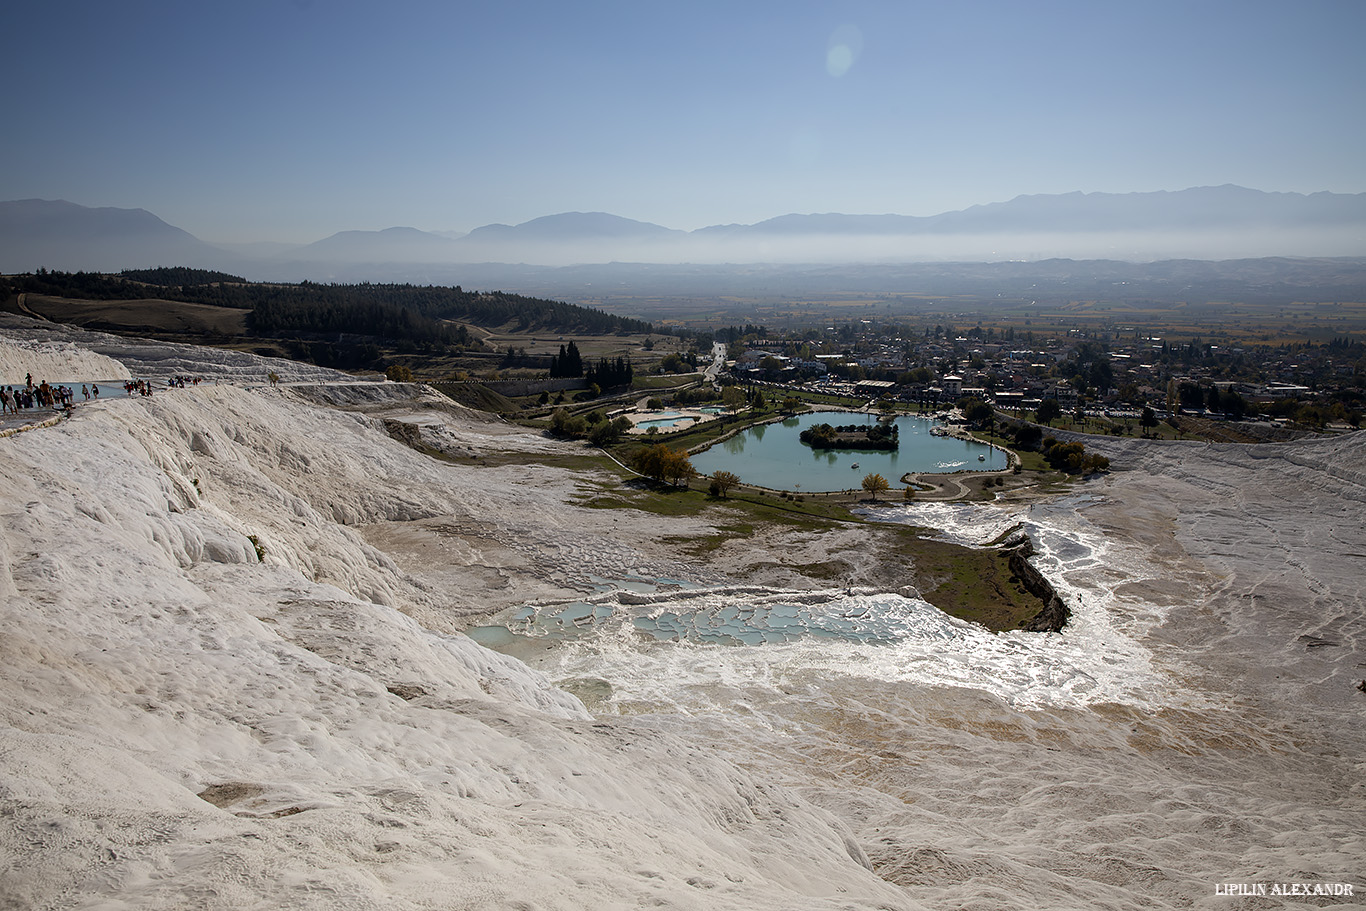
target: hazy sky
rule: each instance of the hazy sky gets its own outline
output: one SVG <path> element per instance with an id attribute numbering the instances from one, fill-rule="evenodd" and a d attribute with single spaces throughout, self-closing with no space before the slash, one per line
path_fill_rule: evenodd
<path id="1" fill-rule="evenodd" d="M 1271 191 L 1366 192 L 1366 2 L 1223 0 L 840 2 L 653 2 L 434 2 L 45 0 L 9 6 L 4 16 L 0 199 L 59 198 L 84 205 L 144 208 L 208 241 L 315 240 L 339 230 L 411 226 L 427 230 L 461 230 L 566 211 L 602 211 L 683 229 L 803 212 L 932 214 L 1034 193 L 1151 191 L 1230 183 Z"/>

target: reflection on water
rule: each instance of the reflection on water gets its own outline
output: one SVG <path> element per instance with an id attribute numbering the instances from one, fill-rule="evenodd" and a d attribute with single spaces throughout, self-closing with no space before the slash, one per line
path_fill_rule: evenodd
<path id="1" fill-rule="evenodd" d="M 910 636 L 937 639 L 953 638 L 964 626 L 940 613 L 926 602 L 889 595 L 877 597 L 847 593 L 763 595 L 737 593 L 734 599 L 714 593 L 694 592 L 692 598 L 681 592 L 631 600 L 614 594 L 597 600 L 515 608 L 499 624 L 475 628 L 468 633 L 479 642 L 493 648 L 506 649 L 519 639 L 556 643 L 588 635 L 620 635 L 609 627 L 626 625 L 658 642 L 684 642 L 752 646 L 792 642 L 805 638 L 839 639 L 872 644 L 888 644 Z"/>
<path id="2" fill-rule="evenodd" d="M 780 422 L 756 425 L 690 458 L 694 468 L 705 475 L 721 470 L 734 472 L 744 482 L 781 490 L 826 491 L 857 490 L 866 474 L 879 473 L 894 485 L 907 473 L 940 473 L 964 470 L 1000 471 L 1009 466 L 1007 453 L 988 444 L 931 434 L 935 421 L 915 416 L 896 417 L 901 445 L 899 451 L 817 450 L 799 442 L 800 431 L 816 424 L 866 424 L 876 422 L 876 416 L 852 412 L 814 412 L 789 418 Z"/>

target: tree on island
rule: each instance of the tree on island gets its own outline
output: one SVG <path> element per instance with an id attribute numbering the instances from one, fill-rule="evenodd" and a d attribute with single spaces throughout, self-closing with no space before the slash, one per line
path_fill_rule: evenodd
<path id="1" fill-rule="evenodd" d="M 890 484 L 882 475 L 875 473 L 870 473 L 862 479 L 862 488 L 870 493 L 871 498 L 876 501 L 878 492 L 885 491 L 890 490 Z"/>
<path id="2" fill-rule="evenodd" d="M 874 451 L 896 451 L 899 447 L 899 429 L 895 423 L 871 425 L 845 425 L 836 427 L 825 422 L 805 429 L 799 435 L 799 441 L 816 449 L 852 449 Z"/>

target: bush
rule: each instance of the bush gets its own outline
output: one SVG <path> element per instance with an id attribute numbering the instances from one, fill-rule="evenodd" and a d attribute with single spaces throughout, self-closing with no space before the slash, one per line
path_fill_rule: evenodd
<path id="1" fill-rule="evenodd" d="M 995 412 L 991 405 L 973 397 L 967 399 L 966 407 L 963 407 L 964 418 L 971 424 L 975 426 L 984 426 L 994 418 Z M 960 408 L 964 404 L 960 399 Z"/>
<path id="2" fill-rule="evenodd" d="M 575 439 L 584 437 L 588 430 L 588 423 L 585 417 L 571 414 L 566 408 L 559 408 L 551 415 L 550 426 L 551 432 L 559 436 Z"/>
<path id="3" fill-rule="evenodd" d="M 687 480 L 696 474 L 685 452 L 673 450 L 663 444 L 655 444 L 638 451 L 633 459 L 633 467 L 643 475 L 664 482 L 676 485 L 686 484 Z"/>
<path id="4" fill-rule="evenodd" d="M 631 428 L 631 422 L 622 416 L 612 420 L 600 420 L 593 425 L 587 434 L 587 439 L 592 443 L 600 447 L 605 447 L 617 442 Z"/>
<path id="5" fill-rule="evenodd" d="M 1061 443 L 1050 437 L 1044 440 L 1042 452 L 1049 465 L 1055 469 L 1073 474 L 1084 473 L 1088 474 L 1109 469 L 1109 459 L 1094 453 L 1087 454 L 1081 442 Z"/>
<path id="6" fill-rule="evenodd" d="M 711 484 L 709 488 L 712 492 L 714 496 L 724 496 L 727 492 L 740 484 L 740 478 L 732 472 L 721 470 L 713 474 Z"/>
<path id="7" fill-rule="evenodd" d="M 1032 450 L 1038 448 L 1044 434 L 1040 427 L 1030 424 L 1023 424 L 1015 431 L 1014 440 L 1021 449 Z"/>
<path id="8" fill-rule="evenodd" d="M 878 493 L 889 489 L 889 483 L 882 475 L 875 473 L 869 473 L 864 477 L 861 485 L 864 490 L 868 492 L 873 500 L 876 500 Z"/>

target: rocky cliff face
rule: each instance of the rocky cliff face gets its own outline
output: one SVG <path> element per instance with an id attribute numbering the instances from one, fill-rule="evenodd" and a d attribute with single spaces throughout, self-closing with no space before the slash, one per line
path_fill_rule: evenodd
<path id="1" fill-rule="evenodd" d="M 1061 632 L 1070 617 L 1070 610 L 1049 581 L 1028 559 L 1035 553 L 1032 543 L 1027 536 L 1022 536 L 1018 543 L 1008 544 L 1008 564 L 1012 573 L 1019 579 L 1028 592 L 1041 600 L 1045 606 L 1022 628 L 1029 632 Z"/>

